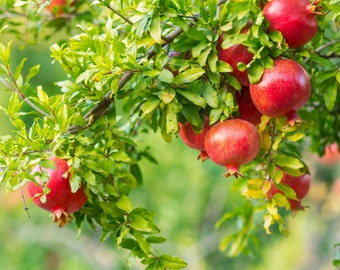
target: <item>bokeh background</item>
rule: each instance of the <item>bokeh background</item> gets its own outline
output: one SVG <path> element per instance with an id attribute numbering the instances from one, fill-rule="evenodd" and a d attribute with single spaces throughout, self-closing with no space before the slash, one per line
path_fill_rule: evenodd
<path id="1" fill-rule="evenodd" d="M 312 172 L 312 186 L 310 192 L 303 202 L 311 207 L 294 217 L 288 212 L 283 211 L 290 234 L 287 238 L 279 233 L 274 226 L 272 235 L 265 234 L 260 220 L 256 235 L 259 239 L 258 246 L 254 247 L 249 254 L 233 258 L 228 257 L 226 253 L 219 250 L 220 241 L 234 227 L 233 223 L 216 230 L 214 225 L 226 211 L 230 211 L 240 206 L 244 201 L 239 192 L 232 190 L 232 183 L 236 180 L 220 177 L 225 170 L 209 161 L 203 163 L 196 160 L 197 151 L 187 148 L 179 138 L 170 143 L 164 142 L 159 134 L 141 134 L 138 139 L 143 147 L 149 146 L 152 154 L 158 161 L 157 165 L 146 160 L 141 163 L 144 185 L 132 192 L 132 200 L 135 207 L 146 207 L 156 213 L 156 223 L 162 231 L 161 235 L 167 238 L 167 242 L 155 247 L 158 252 L 164 251 L 182 258 L 188 262 L 188 270 L 213 270 L 240 269 L 263 270 L 279 269 L 286 270 L 334 270 L 333 260 L 340 256 L 340 247 L 333 246 L 340 241 L 340 160 L 332 165 L 323 164 L 316 156 L 307 150 L 303 155 Z M 110 240 L 104 243 L 99 241 L 100 231 L 94 232 L 86 224 L 79 238 L 74 222 L 60 229 L 51 220 L 50 214 L 40 209 L 30 202 L 23 189 L 13 193 L 6 193 L 3 189 L 0 194 L 0 257 L 1 269 L 12 270 L 70 270 L 143 269 L 139 262 L 132 258 L 127 251 L 118 248 Z M 14 68 L 23 57 L 27 57 L 26 70 L 36 64 L 41 64 L 41 72 L 31 81 L 35 85 L 41 85 L 50 94 L 59 93 L 60 89 L 56 86 L 55 82 L 66 78 L 58 64 L 52 64 L 49 48 L 51 40 L 33 45 L 24 45 L 18 41 L 13 42 L 12 62 Z M 0 110 L 0 135 L 7 135 L 12 132 L 12 128 L 4 113 Z M 5 107 L 10 93 L 0 85 L 0 105 Z M 25 203 L 29 208 L 25 211 Z"/>

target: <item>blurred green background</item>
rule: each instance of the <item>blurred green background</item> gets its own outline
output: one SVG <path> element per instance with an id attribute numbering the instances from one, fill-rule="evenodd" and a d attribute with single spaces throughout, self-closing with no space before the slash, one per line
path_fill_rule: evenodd
<path id="1" fill-rule="evenodd" d="M 332 261 L 340 250 L 333 245 L 340 241 L 340 162 L 330 166 L 322 165 L 314 155 L 306 151 L 305 160 L 312 170 L 312 188 L 303 203 L 311 207 L 294 218 L 288 212 L 285 216 L 290 235 L 286 238 L 273 227 L 273 234 L 267 235 L 262 228 L 261 219 L 256 235 L 260 241 L 248 256 L 242 255 L 236 258 L 228 258 L 225 252 L 219 251 L 219 245 L 224 236 L 234 228 L 233 222 L 217 230 L 214 223 L 227 211 L 235 209 L 244 202 L 237 191 L 232 191 L 231 186 L 234 180 L 222 178 L 224 168 L 216 166 L 210 160 L 203 163 L 196 160 L 198 152 L 189 148 L 178 138 L 171 143 L 164 142 L 159 134 L 143 134 L 138 139 L 142 146 L 150 146 L 152 155 L 158 160 L 158 166 L 145 160 L 141 164 L 144 181 L 143 186 L 132 192 L 132 199 L 135 207 L 146 207 L 156 213 L 156 223 L 161 230 L 161 235 L 167 238 L 168 242 L 154 247 L 160 252 L 164 250 L 168 253 L 182 258 L 188 262 L 187 269 L 198 270 L 250 269 L 257 270 L 284 269 L 295 270 L 333 270 Z M 1 269 L 12 270 L 61 270 L 94 269 L 98 270 L 115 269 L 143 269 L 140 263 L 131 257 L 128 252 L 122 249 L 117 249 L 114 243 L 110 241 L 103 243 L 98 240 L 100 231 L 94 232 L 86 226 L 78 240 L 74 222 L 60 229 L 51 220 L 51 216 L 31 203 L 20 191 L 13 193 L 1 192 L 0 221 L 0 255 Z M 45 90 L 52 94 L 60 91 L 54 82 L 65 79 L 64 75 L 57 63 L 52 65 L 49 50 L 50 42 L 22 48 L 20 43 L 13 42 L 12 63 L 14 68 L 23 57 L 28 57 L 27 68 L 37 64 L 41 64 L 41 71 L 32 82 L 36 85 L 42 85 Z M 12 129 L 4 113 L 0 110 L 0 135 L 10 134 Z M 0 105 L 5 107 L 10 93 L 1 87 Z M 25 206 L 24 201 L 29 205 L 28 213 L 24 210 Z"/>

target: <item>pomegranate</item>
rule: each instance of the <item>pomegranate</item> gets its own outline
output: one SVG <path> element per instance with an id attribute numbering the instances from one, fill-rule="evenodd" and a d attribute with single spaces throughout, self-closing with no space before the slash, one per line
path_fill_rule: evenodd
<path id="1" fill-rule="evenodd" d="M 44 171 L 48 173 L 49 179 L 46 185 L 50 191 L 46 195 L 46 201 L 42 203 L 41 198 L 44 194 L 43 190 L 44 188 L 43 184 L 38 178 L 37 181 L 40 185 L 37 186 L 34 182 L 28 182 L 28 192 L 34 203 L 45 210 L 52 212 L 53 216 L 53 221 L 59 223 L 60 228 L 72 219 L 71 213 L 78 211 L 87 201 L 87 197 L 84 191 L 83 187 L 81 187 L 74 193 L 72 193 L 69 180 L 70 179 L 69 168 L 67 161 L 54 157 L 52 158 L 57 168 L 54 170 L 37 166 L 32 173 L 39 171 Z"/>
<path id="2" fill-rule="evenodd" d="M 255 106 L 250 96 L 249 87 L 243 87 L 241 91 L 242 92 L 237 92 L 235 96 L 237 104 L 239 109 L 240 119 L 246 120 L 255 125 L 260 124 L 262 115 Z"/>
<path id="3" fill-rule="evenodd" d="M 64 8 L 63 7 L 67 4 L 67 0 L 52 0 L 52 2 L 48 5 L 47 9 L 54 14 L 56 14 L 60 15 L 64 12 Z"/>
<path id="4" fill-rule="evenodd" d="M 326 166 L 332 166 L 337 164 L 340 160 L 340 154 L 338 144 L 339 143 L 336 142 L 326 145 L 324 155 L 320 158 L 318 160 L 319 163 Z"/>
<path id="5" fill-rule="evenodd" d="M 73 0 L 72 2 L 67 0 L 52 0 L 50 4 L 49 4 L 47 8 L 52 14 L 57 15 L 61 15 L 66 12 L 64 11 L 66 10 L 65 7 L 70 7 L 74 6 L 77 2 L 77 0 Z"/>
<path id="6" fill-rule="evenodd" d="M 184 143 L 191 148 L 195 149 L 200 150 L 200 153 L 198 157 L 199 160 L 204 161 L 209 158 L 205 150 L 204 140 L 206 133 L 209 129 L 210 128 L 209 124 L 209 120 L 208 117 L 205 117 L 204 122 L 204 126 L 200 133 L 196 133 L 193 128 L 191 123 L 188 121 L 184 123 L 185 124 L 179 122 L 179 134 Z"/>
<path id="7" fill-rule="evenodd" d="M 317 18 L 319 0 L 315 0 L 311 4 L 309 0 L 272 0 L 267 2 L 263 10 L 265 18 L 268 20 L 270 26 L 268 31 L 280 31 L 285 40 L 290 48 L 297 48 L 302 46 L 311 40 L 316 34 L 318 25 Z"/>
<path id="8" fill-rule="evenodd" d="M 308 173 L 301 176 L 292 176 L 284 172 L 283 176 L 281 180 L 280 184 L 285 184 L 292 188 L 295 191 L 297 200 L 289 199 L 287 200 L 289 201 L 292 212 L 294 216 L 298 210 L 303 210 L 305 207 L 301 204 L 301 200 L 307 195 L 310 188 L 310 180 L 311 182 L 310 175 Z M 279 193 L 283 194 L 283 192 L 277 188 L 276 187 L 274 181 L 271 181 L 271 188 L 268 193 L 268 197 L 270 200 L 274 194 Z"/>
<path id="9" fill-rule="evenodd" d="M 217 164 L 222 166 L 226 166 L 227 172 L 223 175 L 227 177 L 232 175 L 237 176 L 241 175 L 239 171 L 240 165 L 245 164 L 253 160 L 258 154 L 260 147 L 260 137 L 254 125 L 247 121 L 240 119 L 230 119 L 216 124 L 209 129 L 205 137 L 205 148 L 211 160 Z"/>
<path id="10" fill-rule="evenodd" d="M 219 39 L 217 47 L 219 59 L 229 64 L 233 69 L 231 73 L 239 82 L 242 86 L 249 86 L 249 83 L 248 74 L 247 70 L 243 71 L 238 70 L 237 65 L 240 62 L 247 64 L 252 60 L 253 56 L 248 50 L 247 47 L 241 44 L 236 44 L 226 49 L 222 49 L 223 36 L 221 35 Z"/>
<path id="11" fill-rule="evenodd" d="M 256 84 L 250 84 L 250 90 L 251 98 L 259 111 L 263 114 L 272 117 L 278 117 L 286 115 L 290 124 L 292 124 L 298 119 L 297 112 L 308 100 L 311 92 L 311 85 L 308 74 L 302 66 L 295 61 L 288 59 L 276 59 L 274 62 L 274 67 L 270 69 L 265 69 L 261 80 Z"/>

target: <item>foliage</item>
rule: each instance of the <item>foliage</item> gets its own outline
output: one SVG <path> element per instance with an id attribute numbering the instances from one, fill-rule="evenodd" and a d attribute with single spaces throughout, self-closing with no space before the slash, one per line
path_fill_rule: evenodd
<path id="1" fill-rule="evenodd" d="M 30 81 L 40 70 L 39 65 L 30 67 L 27 75 L 23 74 L 26 58 L 15 67 L 11 62 L 11 48 L 14 41 L 0 44 L 0 82 L 8 89 L 10 96 L 7 108 L 1 108 L 13 125 L 13 133 L 0 138 L 1 185 L 8 190 L 16 190 L 35 178 L 29 173 L 36 164 L 48 164 L 48 157 L 54 155 L 67 160 L 72 169 L 71 185 L 74 191 L 83 182 L 89 199 L 85 207 L 73 216 L 80 232 L 85 221 L 95 230 L 102 229 L 101 239 L 114 238 L 119 246 L 128 250 L 150 269 L 176 269 L 186 267 L 184 260 L 165 254 L 157 254 L 153 245 L 166 242 L 154 220 L 154 213 L 144 208 L 132 206 L 130 192 L 143 183 L 139 161 L 146 159 L 156 162 L 147 149 L 142 149 L 135 138 L 142 132 L 159 131 L 165 141 L 170 142 L 178 133 L 178 122 L 190 121 L 196 129 L 202 128 L 205 114 L 209 116 L 210 124 L 239 115 L 234 96 L 242 87 L 230 73 L 232 69 L 228 64 L 218 59 L 217 43 L 220 35 L 224 33 L 223 47 L 243 43 L 254 56 L 248 65 L 239 65 L 239 69 L 247 69 L 251 83 L 259 82 L 265 68 L 273 67 L 273 58 L 282 57 L 294 59 L 302 64 L 309 73 L 313 87 L 312 95 L 304 108 L 299 112 L 302 122 L 290 127 L 285 117 L 271 119 L 265 116 L 257 127 L 261 137 L 261 151 L 255 160 L 241 168 L 244 178 L 237 179 L 233 185 L 246 199 L 245 204 L 233 213 L 228 212 L 217 222 L 216 227 L 221 228 L 227 220 L 240 218 L 243 222 L 240 230 L 226 236 L 221 243 L 221 249 L 229 248 L 229 256 L 238 256 L 253 238 L 252 231 L 256 229 L 253 216 L 260 213 L 264 219 L 263 225 L 266 232 L 270 233 L 271 226 L 276 222 L 281 232 L 288 235 L 279 207 L 289 208 L 288 200 L 296 196 L 291 189 L 282 187 L 284 194 L 278 194 L 268 201 L 266 194 L 270 187 L 269 178 L 279 184 L 282 174 L 278 167 L 295 176 L 305 174 L 309 170 L 301 158 L 301 148 L 309 146 L 321 155 L 326 144 L 340 141 L 340 109 L 339 82 L 340 45 L 339 0 L 326 0 L 321 2 L 323 14 L 318 17 L 319 29 L 315 38 L 302 48 L 290 50 L 279 32 L 267 33 L 268 25 L 260 8 L 264 1 L 252 0 L 232 1 L 132 0 L 112 1 L 106 0 L 69 2 L 61 15 L 45 10 L 51 1 L 0 1 L 0 19 L 1 35 L 9 34 L 26 42 L 33 43 L 42 38 L 50 40 L 57 31 L 65 31 L 68 38 L 59 40 L 50 47 L 53 61 L 60 64 L 67 76 L 67 80 L 56 82 L 61 91 L 55 95 L 49 95 L 42 85 L 33 87 Z M 253 22 L 246 34 L 240 32 L 249 22 Z"/>

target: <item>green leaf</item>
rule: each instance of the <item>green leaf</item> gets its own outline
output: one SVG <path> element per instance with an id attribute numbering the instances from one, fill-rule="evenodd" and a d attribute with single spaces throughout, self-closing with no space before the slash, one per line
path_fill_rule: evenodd
<path id="1" fill-rule="evenodd" d="M 97 185 L 96 178 L 92 171 L 91 170 L 87 171 L 84 175 L 85 181 L 90 185 L 96 186 Z"/>
<path id="2" fill-rule="evenodd" d="M 149 250 L 151 249 L 150 244 L 145 238 L 142 233 L 139 232 L 134 230 L 132 233 L 136 239 L 141 250 L 146 254 L 150 254 L 151 251 Z"/>
<path id="3" fill-rule="evenodd" d="M 201 77 L 205 72 L 206 71 L 202 68 L 192 68 L 181 73 L 177 76 L 175 78 L 174 82 L 177 84 L 189 83 L 194 81 Z"/>
<path id="4" fill-rule="evenodd" d="M 288 185 L 286 184 L 277 184 L 276 187 L 280 190 L 284 192 L 285 196 L 289 199 L 297 200 L 296 194 L 294 190 Z"/>
<path id="5" fill-rule="evenodd" d="M 173 133 L 177 133 L 178 129 L 178 119 L 177 114 L 181 111 L 181 107 L 183 107 L 179 104 L 177 104 L 173 102 L 169 104 L 168 104 L 166 108 L 166 132 L 169 134 Z"/>
<path id="6" fill-rule="evenodd" d="M 286 138 L 290 141 L 294 142 L 298 141 L 303 138 L 304 138 L 305 134 L 300 132 L 296 132 L 298 133 L 295 133 L 291 135 L 286 136 Z"/>
<path id="7" fill-rule="evenodd" d="M 233 71 L 233 69 L 230 64 L 227 63 L 223 61 L 219 60 L 217 62 L 217 71 L 222 73 L 231 72 Z"/>
<path id="8" fill-rule="evenodd" d="M 133 209 L 131 201 L 130 201 L 129 197 L 125 196 L 126 195 L 121 195 L 116 203 L 116 206 L 120 209 L 128 213 L 130 213 Z"/>
<path id="9" fill-rule="evenodd" d="M 200 114 L 200 108 L 194 105 L 190 104 L 188 104 L 182 108 L 181 112 L 187 120 L 191 122 L 193 126 L 200 126 L 202 122 L 202 120 Z"/>
<path id="10" fill-rule="evenodd" d="M 198 84 L 193 84 L 189 89 L 183 90 L 177 89 L 176 91 L 180 94 L 186 98 L 194 104 L 203 108 L 206 106 L 206 102 L 204 98 L 201 96 L 201 92 L 200 85 Z"/>
<path id="11" fill-rule="evenodd" d="M 159 105 L 161 101 L 158 99 L 150 99 L 146 101 L 143 105 L 141 109 L 142 109 L 143 115 L 144 116 L 145 116 L 152 113 Z"/>
<path id="12" fill-rule="evenodd" d="M 251 84 L 255 84 L 259 82 L 260 81 L 262 76 L 264 72 L 264 68 L 260 63 L 255 61 L 249 66 L 248 71 L 249 80 Z"/>
<path id="13" fill-rule="evenodd" d="M 169 84 L 173 82 L 174 78 L 174 76 L 172 72 L 167 69 L 163 69 L 159 74 L 157 78 L 158 78 L 159 81 L 169 83 Z"/>
<path id="14" fill-rule="evenodd" d="M 213 86 L 207 81 L 203 83 L 202 88 L 202 95 L 205 100 L 209 106 L 213 108 L 217 108 L 218 106 L 218 98 L 217 93 Z"/>
<path id="15" fill-rule="evenodd" d="M 241 90 L 242 87 L 241 86 L 238 80 L 233 76 L 227 73 L 224 74 L 227 79 L 227 81 L 231 86 L 237 90 Z"/>
<path id="16" fill-rule="evenodd" d="M 224 110 L 223 106 L 222 108 L 212 109 L 210 112 L 209 117 L 210 121 L 209 124 L 211 125 L 215 123 L 220 119 L 223 112 L 223 108 Z"/>
<path id="17" fill-rule="evenodd" d="M 270 163 L 268 169 L 269 174 L 270 178 L 276 182 L 277 183 L 279 183 L 281 180 L 283 176 L 283 171 L 278 169 L 277 168 L 275 163 Z"/>
<path id="18" fill-rule="evenodd" d="M 325 94 L 324 98 L 326 107 L 327 107 L 328 111 L 332 111 L 335 105 L 335 102 L 337 98 L 338 90 L 338 85 L 336 81 L 334 79 L 334 82 L 328 85 L 328 86 L 325 90 Z"/>
<path id="19" fill-rule="evenodd" d="M 297 158 L 283 154 L 280 154 L 275 157 L 276 164 L 284 168 L 299 169 L 303 168 L 305 165 Z"/>
<path id="20" fill-rule="evenodd" d="M 81 177 L 75 174 L 73 174 L 70 178 L 71 191 L 74 192 L 76 192 L 79 188 L 81 184 Z"/>
<path id="21" fill-rule="evenodd" d="M 4 65 L 9 67 L 10 65 L 10 54 L 12 41 L 9 41 L 7 45 L 7 47 L 3 46 L 0 47 L 0 59 L 3 61 Z"/>
<path id="22" fill-rule="evenodd" d="M 197 59 L 200 66 L 206 66 L 207 59 L 209 65 L 209 61 L 208 58 L 213 48 L 209 47 L 207 48 L 201 52 L 199 54 Z M 211 69 L 213 73 L 216 71 L 216 65 L 217 58 L 214 58 L 214 56 L 211 60 L 212 69 Z M 213 71 L 214 69 L 215 71 Z"/>
<path id="23" fill-rule="evenodd" d="M 48 104 L 49 98 L 47 94 L 42 88 L 43 87 L 39 86 L 37 88 L 37 94 L 39 101 L 43 104 Z"/>
<path id="24" fill-rule="evenodd" d="M 27 60 L 27 58 L 23 58 L 20 63 L 17 67 L 13 75 L 13 78 L 17 81 L 19 77 L 21 74 L 22 69 L 24 65 Z"/>
<path id="25" fill-rule="evenodd" d="M 227 220 L 232 219 L 236 216 L 236 213 L 234 212 L 228 212 L 224 214 L 223 215 L 215 224 L 215 227 L 216 229 L 220 228 L 222 224 L 226 222 Z"/>
<path id="26" fill-rule="evenodd" d="M 130 215 L 130 218 L 129 223 L 132 228 L 138 231 L 145 233 L 153 233 L 154 231 L 154 227 L 150 222 L 150 221 L 139 215 Z"/>
<path id="27" fill-rule="evenodd" d="M 165 88 L 158 94 L 160 95 L 158 95 L 161 100 L 166 104 L 168 104 L 172 102 L 176 95 L 176 93 L 174 89 L 172 88 Z"/>
<path id="28" fill-rule="evenodd" d="M 215 73 L 216 71 L 217 73 L 217 64 L 218 58 L 216 54 L 214 53 L 210 53 L 208 57 L 208 63 L 211 70 L 211 71 Z"/>
<path id="29" fill-rule="evenodd" d="M 179 269 L 183 268 L 187 266 L 187 263 L 181 259 L 173 256 L 167 255 L 161 255 L 159 258 L 164 268 L 169 269 Z"/>
<path id="30" fill-rule="evenodd" d="M 127 238 L 123 238 L 120 244 L 120 246 L 124 248 L 129 250 L 133 250 L 135 249 L 137 245 L 137 241 L 133 240 L 135 239 Z"/>
<path id="31" fill-rule="evenodd" d="M 162 36 L 162 34 L 160 22 L 160 18 L 158 14 L 152 17 L 152 19 L 150 27 L 150 34 L 153 39 L 158 43 L 161 44 L 162 42 L 161 34 Z"/>
<path id="32" fill-rule="evenodd" d="M 146 69 L 142 71 L 144 72 L 143 73 L 145 76 L 152 77 L 156 76 L 160 74 L 160 71 L 156 69 Z"/>
<path id="33" fill-rule="evenodd" d="M 151 243 L 158 244 L 166 242 L 166 238 L 158 236 L 151 236 L 147 238 L 146 237 L 147 242 Z"/>
<path id="34" fill-rule="evenodd" d="M 40 65 L 36 65 L 30 68 L 27 76 L 26 77 L 26 83 L 28 82 L 35 76 L 39 73 L 40 69 Z"/>

